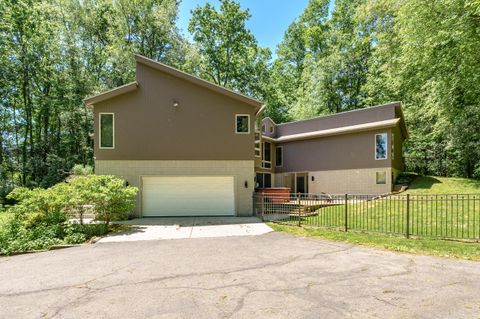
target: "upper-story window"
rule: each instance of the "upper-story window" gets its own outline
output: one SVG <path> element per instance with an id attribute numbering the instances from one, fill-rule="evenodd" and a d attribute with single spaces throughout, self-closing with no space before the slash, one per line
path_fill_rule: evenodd
<path id="1" fill-rule="evenodd" d="M 274 127 L 272 126 L 270 126 L 269 130 L 271 135 L 272 134 L 274 133 Z"/>
<path id="2" fill-rule="evenodd" d="M 114 113 L 99 113 L 99 147 L 102 149 L 114 149 Z"/>
<path id="3" fill-rule="evenodd" d="M 387 133 L 381 133 L 375 135 L 375 159 L 378 160 L 382 160 L 387 159 Z"/>
<path id="4" fill-rule="evenodd" d="M 249 134 L 250 132 L 250 115 L 246 114 L 237 114 L 236 117 L 236 133 L 239 134 Z"/>
<path id="5" fill-rule="evenodd" d="M 277 146 L 276 148 L 275 165 L 275 166 L 279 167 L 282 167 L 283 165 L 283 147 L 281 146 Z"/>
<path id="6" fill-rule="evenodd" d="M 266 133 L 266 125 L 264 124 L 262 124 L 262 133 Z"/>

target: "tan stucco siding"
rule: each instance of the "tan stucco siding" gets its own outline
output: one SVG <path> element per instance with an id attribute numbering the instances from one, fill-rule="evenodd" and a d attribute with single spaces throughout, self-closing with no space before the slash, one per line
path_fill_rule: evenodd
<path id="1" fill-rule="evenodd" d="M 375 160 L 375 134 L 382 133 L 386 133 L 390 136 L 390 129 L 379 130 L 335 136 L 278 144 L 276 146 L 283 146 L 283 167 L 277 167 L 274 172 L 290 172 L 313 171 L 350 169 L 357 169 L 381 167 L 391 167 L 391 155 L 388 151 L 387 160 Z M 390 149 L 390 138 L 387 138 L 387 149 Z"/>
<path id="2" fill-rule="evenodd" d="M 331 194 L 383 194 L 391 192 L 392 186 L 391 168 L 387 167 L 377 167 L 379 168 L 359 169 L 338 170 L 320 171 L 312 171 L 308 172 L 308 185 L 309 193 L 314 194 L 326 193 Z M 291 185 L 287 185 L 285 177 L 289 173 L 275 174 L 275 187 L 291 187 Z M 387 179 L 386 184 L 376 184 L 376 172 L 385 172 Z"/>
<path id="3" fill-rule="evenodd" d="M 99 160 L 254 160 L 254 134 L 255 108 L 250 105 L 176 77 L 171 76 L 160 71 L 137 63 L 137 76 L 138 88 L 134 91 L 97 104 L 94 108 L 95 142 L 95 157 Z M 111 150 L 98 149 L 98 117 L 100 112 L 111 112 L 115 114 L 115 149 Z M 250 134 L 235 134 L 235 114 L 250 114 Z M 174 101 L 178 102 L 178 107 L 173 107 Z"/>
<path id="4" fill-rule="evenodd" d="M 139 187 L 140 191 L 137 197 L 137 204 L 135 210 L 135 215 L 141 217 L 141 209 L 142 187 L 141 182 L 142 176 L 233 176 L 235 181 L 235 207 L 237 216 L 248 216 L 252 215 L 252 197 L 254 189 L 254 160 L 219 161 L 181 161 L 133 160 L 95 160 L 95 170 L 96 174 L 107 175 L 115 175 L 124 178 L 133 186 Z M 248 185 L 247 189 L 245 186 L 245 181 Z"/>

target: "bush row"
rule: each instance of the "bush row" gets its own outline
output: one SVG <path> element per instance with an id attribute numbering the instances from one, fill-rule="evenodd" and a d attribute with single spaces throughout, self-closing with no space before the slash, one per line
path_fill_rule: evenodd
<path id="1" fill-rule="evenodd" d="M 59 183 L 48 189 L 39 188 L 29 189 L 21 187 L 15 189 L 8 195 L 9 199 L 13 200 L 17 203 L 5 211 L 12 216 L 0 228 L 0 254 L 9 254 L 16 252 L 45 249 L 53 245 L 66 244 L 74 244 L 83 242 L 94 236 L 102 235 L 108 232 L 110 221 L 115 220 L 125 219 L 133 208 L 135 204 L 135 196 L 138 190 L 134 187 L 125 185 L 125 181 L 117 177 L 105 175 L 88 175 L 86 176 L 76 176 L 65 182 Z M 94 215 L 96 221 L 102 223 L 84 225 L 80 223 L 72 223 L 69 217 L 82 215 L 87 206 Z"/>

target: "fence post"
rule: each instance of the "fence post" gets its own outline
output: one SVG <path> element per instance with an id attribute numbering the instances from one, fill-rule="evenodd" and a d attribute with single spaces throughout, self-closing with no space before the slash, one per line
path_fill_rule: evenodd
<path id="1" fill-rule="evenodd" d="M 348 232 L 348 208 L 347 204 L 348 200 L 348 194 L 345 194 L 345 232 Z"/>
<path id="2" fill-rule="evenodd" d="M 297 194 L 298 211 L 298 226 L 301 226 L 301 209 L 300 194 Z"/>
<path id="3" fill-rule="evenodd" d="M 406 238 L 408 239 L 410 235 L 409 233 L 410 233 L 409 227 L 410 223 L 410 194 L 407 194 L 407 199 L 406 216 Z"/>
<path id="4" fill-rule="evenodd" d="M 264 192 L 260 193 L 260 201 L 261 209 L 260 207 L 261 217 L 262 221 L 264 221 L 264 193 L 262 193 Z"/>

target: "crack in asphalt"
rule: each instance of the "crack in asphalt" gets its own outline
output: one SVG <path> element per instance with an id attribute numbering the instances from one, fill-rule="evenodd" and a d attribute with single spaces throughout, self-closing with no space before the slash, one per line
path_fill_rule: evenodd
<path id="1" fill-rule="evenodd" d="M 140 281 L 129 283 L 124 283 L 106 286 L 101 288 L 94 288 L 100 290 L 104 290 L 126 285 L 138 285 L 159 282 L 176 279 L 200 276 L 219 275 L 229 275 L 241 272 L 264 269 L 269 267 L 284 266 L 297 261 L 305 261 L 315 259 L 319 256 L 343 252 L 352 249 L 352 247 L 346 247 L 348 248 L 325 252 L 318 253 L 306 258 L 300 258 L 305 255 L 299 255 L 285 261 L 281 261 L 251 266 L 229 271 L 217 271 L 183 274 L 161 277 Z M 72 285 L 64 286 L 28 291 L 4 294 L 0 294 L 0 297 L 10 297 L 41 293 L 74 288 L 85 288 L 80 286 L 86 286 L 87 284 L 98 280 L 100 278 L 95 278 L 84 282 Z M 119 272 L 127 268 L 131 268 L 133 264 L 129 264 L 102 276 L 104 278 Z"/>
<path id="2" fill-rule="evenodd" d="M 273 301 L 279 302 L 283 299 L 292 298 L 299 298 L 302 303 L 302 310 L 314 313 L 327 309 L 340 317 L 350 314 L 355 310 L 347 300 L 347 296 L 337 295 L 335 287 L 348 287 L 345 282 L 353 281 L 361 285 L 370 281 L 375 288 L 381 281 L 387 279 L 388 284 L 396 283 L 399 278 L 388 282 L 388 278 L 407 276 L 417 271 L 415 257 L 389 260 L 386 268 L 375 268 L 375 256 L 363 263 L 355 264 L 356 254 L 348 252 L 358 246 L 329 243 L 317 248 L 290 246 L 292 255 L 278 257 L 274 252 L 268 255 L 268 260 L 260 254 L 255 264 L 203 272 L 173 274 L 150 278 L 138 279 L 123 276 L 126 280 L 119 278 L 123 271 L 136 271 L 138 265 L 157 267 L 156 261 L 148 258 L 116 268 L 104 274 L 94 274 L 91 279 L 74 284 L 19 292 L 0 293 L 0 297 L 5 298 L 56 292 L 67 295 L 62 301 L 39 310 L 42 318 L 52 318 L 60 316 L 67 310 L 75 309 L 76 305 L 86 304 L 104 294 L 114 294 L 119 289 L 149 289 L 156 290 L 173 291 L 177 294 L 191 293 L 194 302 L 198 309 L 202 307 L 202 299 L 194 300 L 199 296 L 212 292 L 208 295 L 214 298 L 220 293 L 225 297 L 230 296 L 228 303 L 215 303 L 219 317 L 230 318 L 245 315 L 245 311 L 252 311 L 251 304 L 253 294 L 258 293 L 262 298 L 270 292 L 274 296 Z M 398 309 L 408 309 L 406 304 L 391 299 L 384 295 L 366 290 L 367 294 L 350 296 L 362 303 L 368 298 L 374 307 L 394 307 Z M 461 278 L 446 278 L 441 285 L 431 285 L 430 290 L 462 284 Z M 316 260 L 323 261 L 323 275 L 317 276 L 311 272 L 302 272 L 302 267 L 306 265 L 306 269 L 312 268 L 316 271 Z M 269 275 L 270 286 L 263 286 L 265 281 L 257 282 L 251 271 Z M 264 303 L 258 303 L 255 311 L 275 311 L 267 297 Z M 407 285 L 409 292 L 423 292 L 424 288 L 417 285 Z M 333 268 L 336 264 L 353 261 L 352 266 L 338 269 Z M 330 257 L 319 258 L 340 253 L 347 253 L 339 259 Z M 333 264 L 324 261 L 333 260 Z M 278 248 L 283 249 L 283 242 Z M 322 290 L 322 285 L 328 289 Z M 297 311 L 292 307 L 291 311 Z M 298 268 L 299 272 L 294 271 Z"/>

